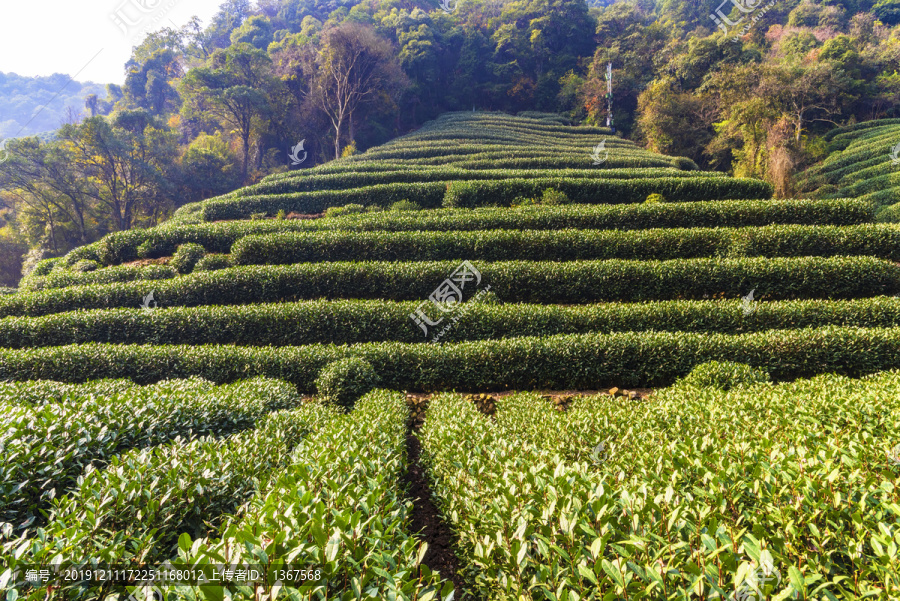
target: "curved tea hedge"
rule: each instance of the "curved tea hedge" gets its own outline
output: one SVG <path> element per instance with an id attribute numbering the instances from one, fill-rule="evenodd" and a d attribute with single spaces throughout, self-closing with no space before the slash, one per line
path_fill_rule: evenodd
<path id="1" fill-rule="evenodd" d="M 77 311 L 32 318 L 12 317 L 0 320 L 0 347 L 19 349 L 98 342 L 124 344 L 232 344 L 250 346 L 286 346 L 322 343 L 349 344 L 368 342 L 428 342 L 447 322 L 439 323 L 427 335 L 410 318 L 421 302 L 353 301 L 307 301 L 298 303 L 201 307 L 176 307 L 151 311 L 128 309 Z M 616 303 L 567 306 L 522 304 L 468 304 L 462 317 L 439 340 L 451 342 L 594 332 L 603 333 L 622 331 L 680 331 L 736 334 L 777 329 L 817 328 L 827 326 L 878 328 L 900 327 L 900 299 L 890 297 L 841 301 L 819 300 L 756 302 L 746 307 L 741 301 L 668 301 L 645 303 Z M 22 390 L 6 392 L 0 383 L 0 397 L 22 397 Z M 42 394 L 53 394 L 59 384 Z"/>
<path id="2" fill-rule="evenodd" d="M 823 328 L 816 329 L 776 330 L 738 335 L 678 332 L 638 332 L 532 337 L 432 345 L 393 343 L 373 343 L 346 346 L 328 345 L 281 347 L 107 345 L 90 344 L 38 349 L 0 351 L 0 380 L 50 379 L 75 382 L 101 378 L 130 378 L 139 383 L 197 375 L 219 383 L 255 376 L 264 376 L 291 381 L 302 392 L 313 392 L 316 378 L 323 367 L 341 358 L 360 357 L 372 364 L 383 386 L 399 390 L 592 390 L 612 386 L 656 386 L 668 384 L 689 373 L 694 366 L 713 360 L 745 363 L 763 369 L 777 379 L 790 379 L 831 372 L 854 376 L 900 368 L 900 329 Z"/>
<path id="3" fill-rule="evenodd" d="M 503 302 L 579 304 L 603 301 L 637 301 L 723 297 L 736 298 L 756 289 L 758 297 L 770 300 L 797 298 L 859 298 L 900 293 L 900 266 L 873 257 L 793 258 L 681 259 L 666 261 L 599 261 L 543 262 L 517 261 L 475 264 L 484 281 Z M 195 273 L 170 280 L 58 289 L 0 297 L 0 316 L 37 316 L 74 310 L 141 306 L 145 296 L 152 291 L 158 307 L 245 304 L 321 298 L 345 298 L 425 301 L 458 266 L 460 262 L 374 262 L 342 263 L 338 262 L 279 266 L 249 266 Z"/>
<path id="4" fill-rule="evenodd" d="M 234 265 L 285 264 L 307 262 L 348 261 L 363 259 L 374 261 L 434 261 L 460 259 L 491 261 L 518 260 L 541 261 L 562 261 L 607 259 L 658 260 L 722 256 L 873 256 L 900 261 L 900 226 L 868 224 L 848 227 L 804 226 L 775 226 L 744 228 L 657 229 L 632 232 L 568 230 L 546 231 L 514 230 L 490 230 L 475 232 L 356 232 L 287 233 L 249 236 L 240 239 L 231 249 Z"/>
<path id="5" fill-rule="evenodd" d="M 519 230 L 590 229 L 630 230 L 660 228 L 723 227 L 744 227 L 777 224 L 820 225 L 855 225 L 872 222 L 875 217 L 874 206 L 864 201 L 849 199 L 832 200 L 712 201 L 618 205 L 581 205 L 524 207 L 512 209 L 447 210 L 414 212 L 390 212 L 311 220 L 264 220 L 192 225 L 169 225 L 148 229 L 137 229 L 109 234 L 96 243 L 78 248 L 59 260 L 54 259 L 47 268 L 65 269 L 82 259 L 94 259 L 106 265 L 114 265 L 138 259 L 171 256 L 180 244 L 199 243 L 210 253 L 228 253 L 235 242 L 246 235 L 299 231 L 467 231 L 497 229 Z"/>
<path id="6" fill-rule="evenodd" d="M 519 196 L 530 197 L 540 196 L 544 189 L 554 189 L 564 192 L 572 202 L 587 204 L 611 204 L 643 202 L 649 194 L 662 194 L 668 201 L 679 202 L 686 201 L 728 199 L 763 199 L 771 197 L 774 190 L 771 184 L 759 180 L 726 178 L 643 178 L 630 181 L 569 178 L 560 177 L 528 179 L 511 178 L 500 181 L 485 180 L 451 182 L 442 206 L 450 208 L 472 208 L 491 205 L 509 205 Z"/>

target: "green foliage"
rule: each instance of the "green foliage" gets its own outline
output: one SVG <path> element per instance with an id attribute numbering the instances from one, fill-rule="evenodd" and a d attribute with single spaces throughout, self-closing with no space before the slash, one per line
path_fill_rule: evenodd
<path id="1" fill-rule="evenodd" d="M 323 368 L 315 382 L 315 386 L 321 401 L 340 406 L 348 410 L 352 409 L 357 400 L 375 388 L 379 379 L 371 364 L 361 358 L 348 358 L 328 364 Z"/>
<path id="2" fill-rule="evenodd" d="M 712 361 L 698 365 L 684 378 L 679 381 L 680 385 L 692 386 L 704 388 L 711 387 L 723 390 L 728 390 L 732 388 L 770 382 L 769 374 L 745 364 L 726 361 Z"/>
<path id="3" fill-rule="evenodd" d="M 869 594 L 894 596 L 900 587 L 888 549 L 895 535 L 885 521 L 897 514 L 889 480 L 896 472 L 897 390 L 900 374 L 896 371 L 856 380 L 831 375 L 773 386 L 738 387 L 726 392 L 713 388 L 678 387 L 660 391 L 644 402 L 606 396 L 577 398 L 564 415 L 535 393 L 500 398 L 495 423 L 483 417 L 459 396 L 445 395 L 432 399 L 420 437 L 437 504 L 459 538 L 455 550 L 470 592 L 489 599 L 531 598 L 524 587 L 535 579 L 562 595 L 655 598 L 664 586 L 681 600 L 713 593 L 721 598 L 749 596 L 754 585 L 763 588 L 759 595 L 860 599 Z M 698 563 L 718 566 L 699 583 L 691 572 Z M 761 565 L 779 570 L 779 579 L 762 579 Z M 564 554 L 577 562 L 575 570 L 552 560 Z M 648 579 L 622 577 L 627 553 L 628 575 L 640 570 Z M 785 491 L 800 491 L 802 502 L 786 502 Z M 834 498 L 861 500 L 856 504 L 833 503 Z M 669 570 L 658 571 L 660 556 Z M 832 524 L 854 524 L 836 531 Z M 499 535 L 505 544 L 489 544 Z"/>
<path id="4" fill-rule="evenodd" d="M 212 271 L 229 268 L 233 266 L 233 262 L 231 256 L 228 254 L 211 253 L 206 255 L 202 258 L 198 260 L 194 268 L 194 271 Z"/>
<path id="5" fill-rule="evenodd" d="M 881 209 L 876 216 L 876 221 L 880 223 L 900 223 L 900 203 L 898 203 Z"/>
<path id="6" fill-rule="evenodd" d="M 39 544 L 29 546 L 28 555 L 2 558 L 7 564 L 44 562 L 57 554 L 90 562 L 106 560 L 123 566 L 146 562 L 160 563 L 172 557 L 183 534 L 200 538 L 212 531 L 249 499 L 290 461 L 292 451 L 308 436 L 334 419 L 335 413 L 322 405 L 308 404 L 298 409 L 270 413 L 261 418 L 256 428 L 228 437 L 206 437 L 133 451 L 113 458 L 105 469 L 87 471 L 72 495 L 56 500 L 51 511 L 52 520 L 36 533 Z M 94 582 L 79 590 L 83 585 L 68 585 L 70 595 L 99 592 L 103 584 Z M 147 482 L 152 482 L 155 495 L 148 496 Z M 112 490 L 120 491 L 118 495 L 106 494 Z"/>
<path id="7" fill-rule="evenodd" d="M 87 259 L 77 261 L 72 267 L 71 266 L 72 271 L 83 273 L 94 271 L 102 266 L 99 262 Z"/>
<path id="8" fill-rule="evenodd" d="M 847 299 L 900 293 L 900 265 L 871 257 L 835 257 L 683 259 L 664 261 L 509 261 L 475 264 L 484 279 L 504 302 L 583 304 L 601 301 L 642 301 L 679 299 L 736 298 L 751 284 L 765 293 L 768 300 L 811 298 Z M 200 273 L 149 283 L 135 282 L 96 286 L 79 286 L 0 297 L 0 316 L 36 316 L 65 311 L 137 306 L 150 291 L 154 291 L 156 303 L 164 307 L 274 302 L 319 298 L 341 298 L 405 300 L 427 299 L 437 286 L 459 267 L 459 260 L 439 262 L 341 262 L 270 266 L 247 266 Z"/>
<path id="9" fill-rule="evenodd" d="M 150 281 L 170 279 L 176 276 L 177 272 L 173 267 L 160 265 L 134 266 L 119 265 L 85 272 L 63 269 L 55 269 L 47 275 L 42 277 L 29 276 L 20 281 L 20 288 L 24 291 L 34 291 L 88 285 L 100 285 L 123 282 Z"/>
<path id="10" fill-rule="evenodd" d="M 671 202 L 682 202 L 703 199 L 758 199 L 771 197 L 773 190 L 770 184 L 758 180 L 714 178 L 649 178 L 633 180 L 610 180 L 560 177 L 551 179 L 521 179 L 511 178 L 501 181 L 458 181 L 451 183 L 442 205 L 448 208 L 474 208 L 496 202 L 508 205 L 518 196 L 537 197 L 543 189 L 554 188 L 567 195 L 575 204 L 635 203 L 644 201 L 648 194 L 661 193 Z"/>
<path id="11" fill-rule="evenodd" d="M 14 349 L 100 342 L 124 344 L 155 344 L 269 346 L 287 346 L 322 343 L 349 344 L 368 342 L 426 342 L 423 331 L 409 319 L 422 301 L 397 302 L 348 300 L 196 307 L 174 307 L 150 312 L 137 308 L 66 312 L 42 317 L 0 319 L 0 347 Z M 459 322 L 440 339 L 445 342 L 596 332 L 685 331 L 729 334 L 832 326 L 872 328 L 900 328 L 900 301 L 892 297 L 835 301 L 817 300 L 760 302 L 746 315 L 741 300 L 668 301 L 644 303 L 611 303 L 568 306 L 502 303 L 494 291 L 473 296 Z"/>
<path id="12" fill-rule="evenodd" d="M 164 382 L 144 388 L 114 382 L 65 388 L 54 383 L 48 392 L 46 384 L 7 386 L 0 388 L 4 413 L 8 419 L 1 435 L 6 457 L 3 467 L 3 485 L 0 489 L 0 519 L 21 529 L 43 521 L 39 510 L 46 509 L 49 502 L 75 486 L 85 467 L 101 468 L 116 455 L 129 449 L 150 447 L 181 436 L 190 439 L 211 434 L 220 435 L 252 427 L 257 419 L 269 411 L 293 406 L 299 402 L 295 390 L 285 384 L 259 379 L 217 388 L 202 380 Z M 24 397 L 35 399 L 39 394 L 54 393 L 36 405 L 8 395 L 24 391 Z"/>
<path id="13" fill-rule="evenodd" d="M 417 211 L 422 210 L 422 207 L 416 203 L 408 200 L 409 199 L 405 199 L 400 201 L 396 202 L 391 205 L 389 210 L 394 211 Z"/>
<path id="14" fill-rule="evenodd" d="M 188 242 L 201 244 L 211 253 L 229 253 L 233 244 L 245 235 L 300 231 L 331 231 L 338 230 L 361 231 L 409 231 L 430 230 L 453 231 L 501 229 L 525 230 L 586 229 L 606 229 L 627 230 L 656 228 L 761 226 L 770 224 L 851 225 L 871 222 L 876 212 L 869 202 L 850 199 L 834 200 L 744 201 L 705 201 L 668 204 L 664 206 L 643 205 L 581 205 L 554 207 L 537 210 L 483 209 L 478 211 L 449 210 L 380 214 L 331 219 L 275 221 L 271 220 L 189 225 L 168 225 L 164 228 L 142 229 L 110 234 L 95 244 L 81 248 L 60 260 L 65 265 L 70 265 L 83 255 L 92 254 L 106 265 L 122 263 L 141 258 L 171 256 L 179 245 Z"/>
<path id="15" fill-rule="evenodd" d="M 666 202 L 665 198 L 662 194 L 654 193 L 653 194 L 649 194 L 646 198 L 644 202 L 647 203 L 661 203 Z"/>
<path id="16" fill-rule="evenodd" d="M 438 261 L 466 257 L 470 260 L 497 261 L 511 260 L 556 261 L 614 259 L 651 260 L 724 256 L 873 256 L 900 261 L 900 226 L 872 224 L 846 227 L 781 225 L 746 228 L 728 228 L 658 229 L 629 232 L 578 230 L 539 231 L 525 230 L 491 230 L 472 232 L 339 232 L 291 233 L 246 236 L 237 241 L 231 249 L 235 265 L 346 261 L 362 258 L 374 261 Z"/>
<path id="17" fill-rule="evenodd" d="M 245 512 L 223 529 L 220 537 L 193 541 L 187 536 L 176 565 L 200 566 L 219 563 L 226 554 L 234 563 L 254 565 L 263 552 L 271 564 L 307 564 L 321 572 L 321 581 L 304 594 L 349 599 L 359 598 L 359 591 L 375 591 L 387 598 L 409 601 L 420 599 L 449 599 L 453 586 L 421 564 L 424 546 L 411 530 L 412 509 L 401 480 L 408 467 L 406 455 L 407 411 L 402 394 L 377 389 L 361 399 L 352 413 L 334 418 L 310 434 L 305 445 L 293 451 L 289 463 L 249 504 Z M 269 587 L 259 588 L 228 586 L 231 599 L 248 601 L 261 593 L 269 594 Z M 184 598 L 215 599 L 210 591 L 195 586 L 184 593 Z"/>
<path id="18" fill-rule="evenodd" d="M 543 191 L 541 198 L 540 204 L 550 206 L 555 206 L 569 204 L 572 202 L 565 193 L 552 188 L 548 188 Z"/>
<path id="19" fill-rule="evenodd" d="M 328 207 L 325 211 L 324 216 L 330 218 L 361 213 L 365 211 L 365 207 L 363 205 L 351 203 L 343 206 Z"/>
<path id="20" fill-rule="evenodd" d="M 187 274 L 193 271 L 197 262 L 205 256 L 206 251 L 202 245 L 191 243 L 187 243 L 179 245 L 169 264 L 180 274 Z"/>
<path id="21" fill-rule="evenodd" d="M 445 344 L 372 343 L 348 346 L 326 345 L 280 347 L 112 345 L 88 344 L 37 349 L 0 351 L 0 378 L 7 380 L 50 379 L 65 381 L 104 378 L 130 378 L 139 383 L 196 375 L 221 383 L 257 375 L 285 379 L 297 385 L 301 392 L 314 393 L 316 379 L 325 366 L 340 359 L 359 358 L 369 362 L 380 379 L 380 385 L 400 390 L 450 390 L 464 387 L 476 390 L 595 390 L 604 386 L 656 386 L 669 384 L 690 372 L 693 366 L 709 361 L 736 361 L 768 371 L 774 380 L 792 379 L 833 372 L 856 376 L 900 367 L 900 328 L 875 329 L 832 326 L 814 329 L 773 330 L 737 335 L 685 332 L 627 332 L 514 338 Z"/>

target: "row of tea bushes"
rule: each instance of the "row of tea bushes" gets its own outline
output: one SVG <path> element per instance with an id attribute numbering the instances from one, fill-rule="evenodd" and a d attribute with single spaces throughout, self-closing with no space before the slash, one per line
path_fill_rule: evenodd
<path id="1" fill-rule="evenodd" d="M 240 519 L 228 524 L 220 537 L 185 542 L 175 565 L 202 567 L 221 563 L 221 557 L 228 556 L 232 562 L 255 564 L 263 552 L 272 566 L 285 564 L 313 566 L 321 571 L 321 580 L 302 594 L 317 598 L 327 593 L 328 598 L 353 600 L 371 598 L 405 601 L 450 600 L 453 584 L 440 581 L 450 575 L 433 573 L 420 562 L 426 548 L 411 532 L 412 505 L 403 492 L 402 477 L 407 468 L 406 443 L 407 408 L 402 394 L 377 389 L 361 399 L 351 414 L 343 416 L 311 435 L 305 445 L 293 453 L 292 460 L 260 495 L 256 496 Z M 231 599 L 248 601 L 272 592 L 271 588 L 229 587 Z M 199 587 L 175 594 L 178 599 L 214 599 Z"/>
<path id="2" fill-rule="evenodd" d="M 298 404 L 300 399 L 293 387 L 262 378 L 219 387 L 211 387 L 202 382 L 171 382 L 145 388 L 133 387 L 105 396 L 85 395 L 83 390 L 63 395 L 58 403 L 30 404 L 3 404 L 4 427 L 0 433 L 0 448 L 4 448 L 4 461 L 0 471 L 0 521 L 22 528 L 43 520 L 40 510 L 45 509 L 50 501 L 74 486 L 77 480 L 88 466 L 102 466 L 127 449 L 149 447 L 179 437 L 191 438 L 207 435 L 221 435 L 252 427 L 266 413 Z"/>
<path id="3" fill-rule="evenodd" d="M 675 202 L 728 199 L 767 199 L 773 195 L 773 187 L 769 183 L 752 179 L 718 178 L 645 178 L 627 181 L 556 177 L 528 179 L 511 178 L 500 181 L 485 180 L 451 182 L 442 205 L 448 208 L 472 208 L 497 204 L 509 206 L 517 197 L 538 197 L 546 188 L 564 192 L 572 202 L 580 204 L 614 204 L 643 202 L 651 194 L 662 194 L 666 200 Z"/>
<path id="4" fill-rule="evenodd" d="M 311 434 L 338 417 L 338 413 L 328 406 L 308 404 L 300 408 L 267 414 L 254 429 L 226 438 L 208 437 L 135 451 L 115 458 L 105 469 L 89 471 L 81 478 L 77 490 L 53 503 L 49 523 L 30 540 L 15 540 L 4 545 L 0 567 L 15 569 L 19 564 L 46 565 L 57 555 L 89 568 L 94 563 L 111 564 L 121 568 L 157 565 L 175 555 L 183 535 L 199 537 L 214 529 L 245 503 L 288 463 L 293 450 Z M 62 585 L 66 599 L 95 599 L 108 585 L 92 582 Z M 35 593 L 45 595 L 49 590 L 36 589 Z"/>
<path id="5" fill-rule="evenodd" d="M 61 259 L 52 259 L 38 275 L 45 275 L 52 269 L 68 269 L 80 260 L 91 259 L 106 265 L 114 265 L 139 259 L 171 256 L 182 243 L 198 243 L 211 253 L 228 253 L 235 242 L 246 235 L 306 231 L 469 231 L 498 229 L 533 230 L 584 229 L 629 230 L 661 228 L 724 227 L 744 227 L 776 224 L 825 225 L 854 225 L 873 222 L 875 215 L 874 207 L 863 201 L 851 199 L 833 200 L 711 201 L 617 205 L 580 205 L 523 207 L 514 209 L 444 210 L 431 211 L 378 213 L 312 220 L 266 220 L 188 225 L 174 225 L 112 233 L 95 243 L 76 249 Z"/>
<path id="6" fill-rule="evenodd" d="M 738 361 L 765 369 L 776 379 L 800 378 L 828 372 L 859 375 L 900 368 L 900 329 L 868 329 L 834 326 L 815 329 L 775 330 L 737 335 L 684 332 L 637 332 L 529 337 L 433 345 L 382 342 L 346 346 L 326 345 L 283 347 L 106 345 L 96 344 L 0 351 L 0 380 L 48 379 L 77 382 L 91 379 L 127 377 L 142 383 L 177 377 L 200 376 L 220 383 L 260 375 L 296 383 L 300 392 L 312 392 L 321 368 L 337 360 L 359 356 L 372 364 L 384 387 L 400 390 L 450 390 L 464 387 L 474 390 L 592 390 L 613 386 L 654 386 L 670 384 L 697 365 L 710 361 Z"/>
<path id="7" fill-rule="evenodd" d="M 429 342 L 454 316 L 447 316 L 427 334 L 409 318 L 421 305 L 420 301 L 402 302 L 341 300 L 230 306 L 178 307 L 157 310 L 119 309 L 69 312 L 33 318 L 7 318 L 0 321 L 0 348 L 20 348 L 58 346 L 96 342 L 123 344 L 233 344 L 245 346 L 290 346 L 322 343 L 349 344 L 368 342 Z M 878 328 L 900 327 L 900 299 L 887 297 L 841 301 L 807 300 L 745 303 L 741 301 L 675 301 L 573 305 L 494 304 L 480 303 L 466 306 L 455 325 L 440 338 L 441 342 L 454 342 L 594 332 L 684 331 L 736 334 L 776 329 L 817 328 L 827 326 Z M 32 394 L 15 383 L 0 383 L 0 399 L 55 397 L 66 394 L 72 385 L 54 383 Z M 130 382 L 111 381 L 108 386 L 115 389 L 131 386 Z"/>
<path id="8" fill-rule="evenodd" d="M 596 261 L 542 262 L 516 261 L 474 264 L 482 282 L 469 279 L 469 289 L 461 289 L 468 298 L 474 286 L 491 286 L 491 290 L 502 302 L 528 302 L 546 304 L 584 304 L 603 301 L 636 302 L 640 301 L 742 297 L 757 288 L 766 300 L 814 298 L 843 299 L 897 294 L 900 290 L 900 265 L 872 257 L 803 257 L 799 258 L 678 259 L 669 261 Z M 150 291 L 154 293 L 154 307 L 248 304 L 324 298 L 415 300 L 423 302 L 460 267 L 460 262 L 403 262 L 316 263 L 281 266 L 245 266 L 186 275 L 170 280 L 65 288 L 0 297 L 0 317 L 33 316 L 87 309 L 139 307 Z"/>
<path id="9" fill-rule="evenodd" d="M 770 257 L 833 256 L 873 256 L 900 262 L 900 226 L 867 224 L 847 227 L 781 225 L 744 228 L 724 228 L 662 229 L 627 232 L 584 230 L 541 231 L 525 230 L 490 230 L 474 232 L 347 232 L 287 233 L 245 236 L 230 249 L 234 265 L 285 264 L 310 262 L 366 260 L 371 261 L 435 261 L 461 259 L 488 261 L 526 260 L 531 261 L 567 261 L 613 259 L 646 260 L 663 260 L 684 258 L 762 256 Z"/>
<path id="10" fill-rule="evenodd" d="M 471 593 L 490 599 L 555 599 L 576 593 L 587 598 L 693 598 L 710 595 L 720 598 L 842 599 L 891 598 L 900 592 L 894 549 L 900 541 L 895 525 L 900 513 L 897 491 L 889 479 L 896 469 L 898 371 L 857 381 L 831 376 L 776 386 L 765 384 L 723 391 L 685 387 L 660 391 L 648 403 L 599 396 L 580 400 L 562 417 L 536 394 L 499 400 L 496 425 L 478 414 L 473 405 L 452 394 L 433 399 L 422 431 L 423 451 L 441 511 L 458 534 L 458 552 Z M 573 438 L 585 449 L 572 448 Z"/>
<path id="11" fill-rule="evenodd" d="M 581 178 L 622 179 L 655 178 L 662 177 L 726 178 L 725 174 L 718 172 L 686 172 L 670 168 L 640 169 L 564 169 L 560 170 L 540 169 L 488 169 L 476 171 L 465 169 L 441 166 L 411 168 L 407 166 L 391 171 L 358 172 L 352 169 L 339 173 L 321 174 L 310 174 L 261 183 L 243 188 L 234 192 L 235 197 L 292 193 L 310 191 L 350 189 L 382 184 L 448 181 L 485 180 L 515 178 L 525 179 L 555 177 Z"/>

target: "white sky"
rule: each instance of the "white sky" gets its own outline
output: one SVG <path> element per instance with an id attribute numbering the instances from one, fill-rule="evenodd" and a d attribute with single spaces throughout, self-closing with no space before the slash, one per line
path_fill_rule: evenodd
<path id="1" fill-rule="evenodd" d="M 45 76 L 61 72 L 80 82 L 124 84 L 124 63 L 130 58 L 132 46 L 137 45 L 143 37 L 142 30 L 148 27 L 150 31 L 166 27 L 179 28 L 196 14 L 206 26 L 224 0 L 0 0 L 0 72 L 13 73 L 24 76 Z M 116 14 L 127 33 L 114 22 Z"/>

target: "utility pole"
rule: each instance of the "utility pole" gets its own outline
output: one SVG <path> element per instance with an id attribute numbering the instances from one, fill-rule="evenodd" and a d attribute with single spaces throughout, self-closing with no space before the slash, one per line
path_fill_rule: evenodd
<path id="1" fill-rule="evenodd" d="M 606 98 L 607 102 L 607 114 L 606 125 L 615 133 L 612 108 L 613 99 L 612 90 L 612 63 L 609 61 L 606 72 L 607 90 Z"/>

